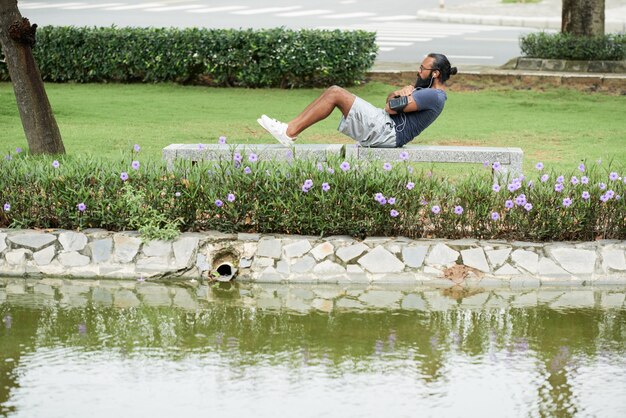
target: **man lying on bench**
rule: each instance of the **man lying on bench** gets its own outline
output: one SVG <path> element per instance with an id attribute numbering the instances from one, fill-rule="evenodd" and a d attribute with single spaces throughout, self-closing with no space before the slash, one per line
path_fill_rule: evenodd
<path id="1" fill-rule="evenodd" d="M 447 98 L 444 85 L 450 76 L 457 73 L 457 68 L 452 66 L 444 54 L 431 53 L 425 58 L 420 66 L 415 86 L 408 85 L 399 90 L 390 93 L 384 109 L 378 108 L 338 86 L 330 87 L 308 106 L 293 120 L 287 123 L 283 123 L 264 115 L 257 119 L 258 123 L 283 145 L 292 146 L 298 135 L 307 128 L 329 116 L 336 107 L 343 113 L 338 130 L 356 141 L 364 147 L 382 147 L 386 148 L 401 147 L 411 141 L 432 123 L 441 113 Z"/>

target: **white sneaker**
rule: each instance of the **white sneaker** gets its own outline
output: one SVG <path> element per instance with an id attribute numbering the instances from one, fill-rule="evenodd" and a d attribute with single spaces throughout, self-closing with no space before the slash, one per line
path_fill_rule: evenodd
<path id="1" fill-rule="evenodd" d="M 288 147 L 292 147 L 294 144 L 294 138 L 289 137 L 286 132 L 288 125 L 284 123 L 280 122 L 265 115 L 262 115 L 261 118 L 257 119 L 257 122 L 267 131 L 280 143 L 284 146 Z"/>

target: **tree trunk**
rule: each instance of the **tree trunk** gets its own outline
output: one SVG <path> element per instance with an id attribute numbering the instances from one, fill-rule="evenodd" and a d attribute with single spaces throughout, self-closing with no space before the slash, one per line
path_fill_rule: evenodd
<path id="1" fill-rule="evenodd" d="M 604 35 L 605 25 L 605 0 L 562 0 L 562 19 L 561 32 L 581 36 L 595 36 Z"/>
<path id="2" fill-rule="evenodd" d="M 52 111 L 39 70 L 32 54 L 32 47 L 35 42 L 35 35 L 36 25 L 31 26 L 29 20 L 22 17 L 17 7 L 17 0 L 0 0 L 0 41 L 8 70 L 12 82 L 21 119 L 30 152 L 34 154 L 60 154 L 65 152 L 60 132 Z"/>

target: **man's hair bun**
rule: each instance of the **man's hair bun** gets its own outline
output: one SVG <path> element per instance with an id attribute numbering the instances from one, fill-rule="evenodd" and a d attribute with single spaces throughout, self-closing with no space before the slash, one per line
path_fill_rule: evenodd
<path id="1" fill-rule="evenodd" d="M 450 71 L 450 75 L 455 75 L 459 72 L 458 71 L 457 67 L 451 67 Z"/>

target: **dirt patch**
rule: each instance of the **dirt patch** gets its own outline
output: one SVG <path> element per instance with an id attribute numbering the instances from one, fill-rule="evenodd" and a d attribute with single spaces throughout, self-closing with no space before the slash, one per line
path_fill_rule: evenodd
<path id="1" fill-rule="evenodd" d="M 456 284 L 463 283 L 466 279 L 471 277 L 480 278 L 484 275 L 482 272 L 474 268 L 463 265 L 455 265 L 455 266 L 448 268 L 443 271 L 444 277 L 450 280 Z"/>

